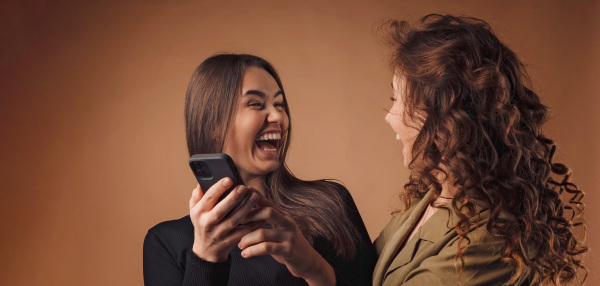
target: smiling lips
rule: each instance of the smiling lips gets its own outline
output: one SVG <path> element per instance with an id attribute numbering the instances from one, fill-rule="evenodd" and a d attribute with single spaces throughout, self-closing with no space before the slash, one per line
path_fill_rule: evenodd
<path id="1" fill-rule="evenodd" d="M 259 136 L 255 141 L 256 145 L 262 150 L 265 151 L 274 152 L 278 150 L 280 139 L 281 141 L 281 134 L 279 133 L 266 133 L 264 134 Z"/>

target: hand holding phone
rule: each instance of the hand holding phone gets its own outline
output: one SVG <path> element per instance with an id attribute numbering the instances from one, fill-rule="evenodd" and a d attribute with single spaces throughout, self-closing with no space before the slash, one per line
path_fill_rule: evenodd
<path id="1" fill-rule="evenodd" d="M 189 164 L 199 184 L 203 191 L 207 190 L 218 181 L 223 178 L 227 177 L 233 180 L 233 184 L 231 188 L 226 191 L 219 199 L 219 201 L 228 195 L 232 189 L 239 185 L 243 184 L 243 182 L 231 157 L 226 154 L 218 153 L 211 153 L 209 154 L 196 154 L 191 157 L 189 161 Z"/>
<path id="2" fill-rule="evenodd" d="M 194 227 L 194 242 L 192 250 L 199 258 L 213 262 L 222 262 L 226 260 L 229 252 L 234 248 L 243 235 L 261 227 L 262 222 L 257 222 L 239 225 L 256 204 L 258 196 L 243 185 L 239 175 L 236 170 L 232 160 L 226 154 L 197 154 L 190 159 L 190 165 L 202 189 L 196 188 L 193 192 L 190 202 L 190 218 Z M 226 177 L 230 180 L 222 179 Z"/>

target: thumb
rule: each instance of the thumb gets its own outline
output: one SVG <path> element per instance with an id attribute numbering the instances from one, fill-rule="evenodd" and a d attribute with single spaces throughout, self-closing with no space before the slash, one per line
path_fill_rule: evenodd
<path id="1" fill-rule="evenodd" d="M 192 195 L 189 201 L 189 209 L 191 210 L 200 200 L 202 198 L 204 194 L 199 185 L 199 183 L 194 190 L 193 189 Z"/>

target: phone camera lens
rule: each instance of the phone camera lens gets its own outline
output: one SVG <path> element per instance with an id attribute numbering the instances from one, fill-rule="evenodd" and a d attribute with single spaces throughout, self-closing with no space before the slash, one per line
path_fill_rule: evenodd
<path id="1" fill-rule="evenodd" d="M 197 177 L 204 179 L 209 179 L 213 176 L 211 171 L 207 164 L 203 162 L 196 162 L 195 167 L 195 173 Z"/>

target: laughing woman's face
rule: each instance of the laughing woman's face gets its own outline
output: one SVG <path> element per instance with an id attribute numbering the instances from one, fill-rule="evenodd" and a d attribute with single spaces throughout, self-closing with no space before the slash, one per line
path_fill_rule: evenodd
<path id="1" fill-rule="evenodd" d="M 274 78 L 263 69 L 256 67 L 248 67 L 245 72 L 242 81 L 241 92 L 237 100 L 237 109 L 232 126 L 228 130 L 222 152 L 232 157 L 244 182 L 254 178 L 263 176 L 276 170 L 280 164 L 279 160 L 280 148 L 282 148 L 282 140 L 287 134 L 289 123 L 289 118 L 286 113 L 283 95 Z"/>
<path id="2" fill-rule="evenodd" d="M 403 100 L 403 94 L 405 90 L 405 79 L 395 74 L 392 81 L 393 92 L 393 96 L 392 98 L 393 104 L 385 118 L 385 121 L 389 124 L 396 134 L 396 139 L 401 141 L 403 145 L 403 149 L 402 151 L 404 159 L 404 166 L 408 168 L 412 158 L 412 148 L 416 138 L 421 130 L 422 124 L 417 122 L 405 113 L 405 108 Z"/>

